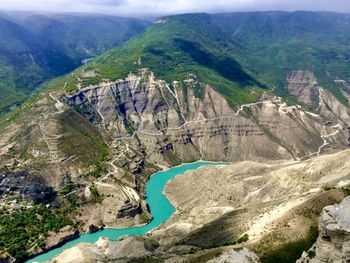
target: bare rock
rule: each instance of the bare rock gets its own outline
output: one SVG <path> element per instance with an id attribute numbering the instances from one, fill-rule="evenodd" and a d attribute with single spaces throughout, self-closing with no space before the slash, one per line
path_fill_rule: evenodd
<path id="1" fill-rule="evenodd" d="M 350 262 L 350 197 L 348 197 L 339 204 L 325 207 L 322 213 L 319 224 L 319 236 L 316 242 L 309 252 L 303 254 L 302 258 L 297 261 L 297 263 L 324 263 L 337 262 L 341 263 Z"/>
<path id="2" fill-rule="evenodd" d="M 244 160 L 279 159 L 301 158 L 316 154 L 318 149 L 324 142 L 320 136 L 327 136 L 332 133 L 332 145 L 339 141 L 337 147 L 344 147 L 347 143 L 347 136 L 342 129 L 342 124 L 324 130 L 323 119 L 320 115 L 307 112 L 298 106 L 289 106 L 280 98 L 265 98 L 255 103 L 247 104 L 235 110 L 228 103 L 225 98 L 208 85 L 199 82 L 194 75 L 189 75 L 188 79 L 172 83 L 171 87 L 164 81 L 156 78 L 151 71 L 145 69 L 136 74 L 130 74 L 126 79 L 113 82 L 103 83 L 83 89 L 67 98 L 67 103 L 72 106 L 88 119 L 91 123 L 104 125 L 112 137 L 121 138 L 128 137 L 133 138 L 132 142 L 143 146 L 139 150 L 145 153 L 147 162 L 155 162 L 163 164 L 176 164 L 182 161 L 202 159 L 239 161 Z M 306 104 L 313 104 L 318 101 L 320 89 L 312 72 L 304 71 L 293 71 L 288 77 L 290 91 Z M 340 105 L 338 101 L 332 97 L 331 101 L 327 100 L 327 105 L 334 105 L 334 114 L 346 120 L 350 113 Z M 136 174 L 141 174 L 144 165 L 135 157 L 130 155 L 131 164 L 125 163 L 127 169 Z M 196 95 L 195 88 L 196 84 L 201 90 L 201 96 Z M 183 89 L 184 84 L 188 88 L 186 93 Z M 325 113 L 323 105 L 319 111 Z"/>
<path id="3" fill-rule="evenodd" d="M 145 247 L 143 242 L 138 240 L 134 237 L 126 237 L 116 241 L 112 241 L 106 238 L 100 238 L 97 242 L 92 244 L 88 243 L 82 243 L 78 245 L 64 251 L 56 257 L 52 262 L 68 263 L 107 262 L 114 262 L 122 259 L 128 261 L 133 258 L 144 257 L 151 254 Z"/>
<path id="4" fill-rule="evenodd" d="M 287 76 L 288 87 L 288 91 L 293 95 L 296 96 L 297 100 L 307 105 L 311 105 L 316 102 L 317 102 L 318 94 L 318 86 L 317 81 L 315 76 L 312 72 L 308 71 L 305 71 L 299 70 L 297 71 L 291 71 Z"/>
<path id="5" fill-rule="evenodd" d="M 208 261 L 207 263 L 224 263 L 228 262 L 233 263 L 259 263 L 260 261 L 258 257 L 254 252 L 250 251 L 246 248 L 244 248 L 238 251 L 233 250 L 229 252 L 227 252 L 223 254 L 218 257 Z"/>
<path id="6" fill-rule="evenodd" d="M 95 226 L 94 224 L 90 224 L 92 225 L 89 225 L 88 230 L 89 233 L 95 233 L 101 230 L 101 227 Z"/>
<path id="7" fill-rule="evenodd" d="M 79 231 L 75 230 L 72 226 L 67 226 L 61 229 L 60 229 L 59 233 L 49 232 L 49 235 L 46 242 L 46 249 L 50 249 L 61 246 L 62 245 L 67 242 L 77 238 L 79 237 Z"/>

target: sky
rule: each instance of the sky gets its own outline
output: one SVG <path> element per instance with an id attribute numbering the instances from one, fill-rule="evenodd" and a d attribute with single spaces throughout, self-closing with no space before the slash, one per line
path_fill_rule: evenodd
<path id="1" fill-rule="evenodd" d="M 78 12 L 101 13 L 127 16 L 158 15 L 176 14 L 180 13 L 197 12 L 206 12 L 210 13 L 240 11 L 256 11 L 279 10 L 285 10 L 289 11 L 298 10 L 327 11 L 350 12 L 350 0 L 0 0 L 0 9 L 5 10 L 22 10 L 26 11 L 30 10 L 56 12 Z"/>

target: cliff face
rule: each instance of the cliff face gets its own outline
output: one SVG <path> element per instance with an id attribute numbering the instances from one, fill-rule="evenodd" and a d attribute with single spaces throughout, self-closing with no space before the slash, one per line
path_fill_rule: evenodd
<path id="1" fill-rule="evenodd" d="M 350 262 L 350 197 L 346 197 L 340 204 L 328 206 L 324 208 L 319 221 L 319 237 L 314 245 L 308 253 L 304 253 L 301 259 L 296 262 L 301 263 L 308 263 L 343 262 Z"/>
<path id="2" fill-rule="evenodd" d="M 295 96 L 297 100 L 307 105 L 311 105 L 317 101 L 319 93 L 318 88 L 318 84 L 315 75 L 309 71 L 305 71 L 299 70 L 297 71 L 293 71 L 289 72 L 287 76 L 288 88 L 289 93 Z"/>
<path id="3" fill-rule="evenodd" d="M 67 102 L 90 120 L 93 124 L 99 124 L 103 127 L 116 139 L 126 137 L 133 146 L 146 152 L 149 160 L 167 163 L 183 160 L 187 161 L 199 159 L 222 160 L 273 159 L 303 158 L 312 155 L 317 155 L 323 150 L 324 144 L 330 140 L 332 145 L 343 148 L 346 144 L 347 132 L 338 114 L 333 114 L 332 120 L 326 128 L 322 116 L 304 111 L 300 106 L 288 106 L 282 99 L 275 97 L 268 97 L 256 103 L 244 105 L 235 110 L 230 107 L 224 98 L 209 86 L 198 82 L 194 75 L 189 75 L 188 79 L 182 82 L 174 82 L 170 85 L 154 77 L 153 73 L 143 69 L 138 75 L 130 75 L 127 79 L 86 88 L 67 98 Z M 341 109 L 344 115 L 349 113 Z M 321 136 L 329 136 L 329 139 Z"/>

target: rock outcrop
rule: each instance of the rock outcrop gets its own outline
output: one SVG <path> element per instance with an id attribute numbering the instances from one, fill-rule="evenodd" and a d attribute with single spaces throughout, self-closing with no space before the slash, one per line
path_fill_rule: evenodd
<path id="1" fill-rule="evenodd" d="M 339 204 L 325 207 L 321 215 L 319 223 L 319 236 L 314 246 L 306 253 L 304 253 L 301 259 L 296 262 L 299 263 L 341 263 L 350 262 L 350 197 L 348 197 Z"/>
<path id="2" fill-rule="evenodd" d="M 46 246 L 45 250 L 54 249 L 52 248 L 58 247 L 64 244 L 69 241 L 73 240 L 79 237 L 79 231 L 75 230 L 74 230 L 72 226 L 67 226 L 63 228 L 57 233 L 51 232 L 48 233 L 48 236 L 49 235 L 46 242 Z"/>
<path id="3" fill-rule="evenodd" d="M 129 202 L 128 202 L 119 209 L 117 215 L 118 218 L 129 217 L 133 217 L 137 215 L 142 213 L 142 209 L 140 204 L 133 204 Z"/>
<path id="4" fill-rule="evenodd" d="M 151 254 L 151 252 L 145 248 L 144 242 L 138 240 L 133 237 L 127 237 L 118 241 L 114 242 L 106 238 L 101 238 L 95 243 L 90 244 L 88 243 L 82 243 L 64 251 L 59 255 L 52 260 L 52 262 L 63 263 L 78 263 L 85 262 L 83 263 L 94 262 L 129 262 L 133 258 L 138 258 L 147 256 Z"/>
<path id="5" fill-rule="evenodd" d="M 317 102 L 319 92 L 318 89 L 318 85 L 317 80 L 315 76 L 312 72 L 308 71 L 296 70 L 298 71 L 293 71 L 289 72 L 287 76 L 288 88 L 289 93 L 295 96 L 299 102 L 301 102 L 307 105 L 311 105 Z"/>
<path id="6" fill-rule="evenodd" d="M 119 80 L 115 82 L 103 83 L 83 89 L 67 98 L 67 103 L 84 115 L 92 123 L 102 125 L 115 139 L 122 138 L 129 138 L 130 144 L 139 151 L 147 154 L 148 161 L 169 164 L 199 159 L 220 160 L 245 160 L 301 158 L 316 154 L 325 141 L 320 135 L 335 134 L 325 140 L 336 147 L 346 147 L 347 133 L 334 114 L 332 125 L 325 130 L 322 116 L 305 111 L 299 106 L 288 106 L 281 98 L 265 96 L 262 100 L 255 103 L 243 105 L 238 110 L 233 110 L 222 95 L 218 93 L 211 87 L 197 81 L 196 77 L 190 74 L 186 80 L 169 84 L 156 78 L 149 70 L 144 69 L 137 75 L 131 74 L 124 80 Z M 303 73 L 297 72 L 289 78 L 303 82 L 306 77 L 307 83 L 316 81 L 311 73 Z M 318 93 L 312 94 L 317 98 Z"/>
<path id="7" fill-rule="evenodd" d="M 229 252 L 227 252 L 223 254 L 218 257 L 208 261 L 207 263 L 224 263 L 228 262 L 233 263 L 259 263 L 260 261 L 257 255 L 253 252 L 252 252 L 245 248 L 242 249 L 237 251 L 233 250 Z"/>

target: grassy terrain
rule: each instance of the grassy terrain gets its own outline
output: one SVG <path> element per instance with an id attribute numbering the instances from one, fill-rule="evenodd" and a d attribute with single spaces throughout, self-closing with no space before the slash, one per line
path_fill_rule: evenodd
<path id="1" fill-rule="evenodd" d="M 303 252 L 309 250 L 316 240 L 318 236 L 318 219 L 324 207 L 332 204 L 341 202 L 348 194 L 342 189 L 333 189 L 319 194 L 309 200 L 305 203 L 293 209 L 282 218 L 275 223 L 271 232 L 263 237 L 263 239 L 252 247 L 259 257 L 262 263 L 293 262 L 300 258 Z"/>
<path id="2" fill-rule="evenodd" d="M 331 91 L 340 100 L 346 105 L 347 101 L 333 81 L 338 77 L 350 81 L 350 60 L 348 54 L 350 50 L 347 44 L 350 37 L 350 16 L 332 13 L 297 12 L 292 13 L 280 12 L 254 12 L 250 13 L 239 13 L 210 15 L 206 14 L 190 14 L 165 17 L 166 23 L 152 25 L 144 32 L 119 48 L 112 49 L 83 67 L 78 71 L 93 70 L 97 76 L 83 78 L 82 86 L 98 83 L 105 79 L 112 80 L 123 78 L 130 72 L 137 72 L 138 69 L 146 67 L 155 72 L 156 76 L 169 82 L 173 80 L 184 80 L 190 72 L 196 74 L 199 81 L 210 84 L 218 91 L 226 97 L 230 104 L 240 104 L 254 101 L 260 96 L 262 89 L 271 88 L 276 93 L 286 98 L 290 98 L 286 89 L 286 73 L 291 70 L 309 70 L 314 72 L 320 84 Z M 76 82 L 76 78 L 72 77 L 70 83 Z"/>
<path id="3" fill-rule="evenodd" d="M 226 53 L 220 49 L 220 40 L 214 41 L 211 40 L 214 29 L 208 28 L 199 20 L 193 25 L 194 29 L 184 23 L 176 17 L 163 25 L 154 25 L 150 27 L 143 33 L 122 47 L 111 50 L 89 64 L 85 66 L 82 70 L 92 69 L 98 72 L 97 76 L 84 79 L 83 85 L 95 84 L 105 79 L 113 80 L 123 78 L 130 72 L 136 72 L 140 68 L 146 67 L 151 69 L 155 73 L 157 78 L 163 79 L 169 82 L 173 80 L 182 80 L 186 78 L 189 73 L 194 73 L 200 81 L 211 84 L 228 99 L 231 104 L 238 104 L 256 100 L 260 93 L 260 89 L 263 85 L 256 81 L 247 69 L 242 67 L 235 59 L 232 54 Z M 207 32 L 205 36 L 198 37 L 203 34 Z M 141 65 L 137 64 L 140 58 Z M 194 14 L 193 19 L 197 19 Z M 201 32 L 196 32 L 196 30 L 201 30 Z"/>
<path id="4" fill-rule="evenodd" d="M 108 154 L 108 147 L 104 142 L 102 137 L 97 128 L 93 126 L 83 117 L 73 110 L 68 110 L 61 116 L 60 122 L 62 129 L 63 136 L 60 140 L 59 146 L 63 153 L 67 156 L 75 156 L 79 157 L 78 161 L 80 161 L 87 165 L 98 165 L 96 171 L 94 171 L 94 176 L 97 176 L 103 169 L 103 167 L 99 166 L 99 163 L 105 160 Z"/>
<path id="5" fill-rule="evenodd" d="M 275 263 L 280 262 L 289 263 L 293 263 L 300 258 L 303 251 L 307 251 L 316 241 L 319 233 L 318 231 L 317 222 L 314 222 L 310 227 L 310 229 L 306 236 L 296 241 L 289 242 L 280 247 L 274 249 L 267 254 L 260 258 L 262 263 Z"/>
<path id="6" fill-rule="evenodd" d="M 96 76 L 81 78 L 82 87 L 98 83 L 105 79 L 114 80 L 126 77 L 129 72 L 136 72 L 141 68 L 147 67 L 154 71 L 157 77 L 168 81 L 185 79 L 189 73 L 195 73 L 201 82 L 210 84 L 218 91 L 225 96 L 231 105 L 240 104 L 255 101 L 261 94 L 262 89 L 270 88 L 283 97 L 290 98 L 286 90 L 286 73 L 291 70 L 309 70 L 314 72 L 320 84 L 331 91 L 340 101 L 346 104 L 346 100 L 333 80 L 338 77 L 345 80 L 350 80 L 350 62 L 348 40 L 350 36 L 350 15 L 331 13 L 299 12 L 290 13 L 284 12 L 249 12 L 211 15 L 205 14 L 190 14 L 165 17 L 166 23 L 150 25 L 145 31 L 121 47 L 113 49 L 87 64 L 65 79 L 68 83 L 67 91 L 75 91 L 79 73 L 88 70 L 94 71 Z M 70 50 L 79 39 L 94 56 L 124 41 L 141 30 L 145 25 L 132 20 L 123 21 L 116 18 L 86 17 L 81 18 L 57 16 L 51 19 L 40 16 L 19 20 L 16 25 L 11 25 L 21 38 L 10 39 L 18 45 L 25 54 L 29 53 L 26 40 L 31 33 L 48 36 L 47 45 L 53 45 L 55 38 L 64 39 L 56 43 L 63 51 L 52 60 L 45 57 L 45 52 L 37 55 L 44 56 L 47 68 L 52 68 L 59 71 L 43 71 L 40 64 L 28 64 L 29 74 L 26 68 L 21 68 L 19 75 L 15 61 L 23 61 L 22 57 L 17 58 L 10 63 L 8 57 L 0 55 L 0 62 L 3 66 L 0 74 L 6 76 L 7 84 L 0 87 L 9 91 L 3 99 L 2 106 L 9 105 L 18 99 L 13 95 L 23 93 L 19 99 L 23 99 L 28 92 L 29 82 L 34 82 L 33 88 L 43 81 L 46 75 L 59 75 L 73 69 L 83 57 L 82 49 L 78 48 L 77 54 Z M 111 27 L 111 23 L 122 23 L 120 27 L 102 37 L 93 30 L 105 31 L 106 26 Z M 59 25 L 65 29 L 61 32 L 54 31 Z M 76 28 L 84 28 L 85 31 L 78 33 Z M 30 20 L 31 26 L 23 27 Z M 96 24 L 93 28 L 87 27 L 91 24 Z"/>
<path id="7" fill-rule="evenodd" d="M 333 80 L 338 77 L 345 80 L 350 80 L 349 61 L 349 49 L 348 40 L 350 36 L 350 16 L 346 14 L 307 12 L 250 12 L 240 13 L 213 15 L 212 19 L 230 38 L 237 45 L 228 47 L 237 55 L 239 61 L 257 74 L 259 80 L 275 87 L 277 92 L 284 96 L 285 79 L 287 71 L 300 69 L 314 72 L 320 84 L 332 91 L 342 102 L 346 101 L 334 84 Z"/>

